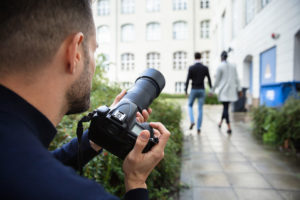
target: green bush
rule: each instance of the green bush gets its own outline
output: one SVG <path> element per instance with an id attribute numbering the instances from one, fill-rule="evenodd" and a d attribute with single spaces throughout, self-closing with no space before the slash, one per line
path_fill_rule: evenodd
<path id="1" fill-rule="evenodd" d="M 220 104 L 220 101 L 219 103 L 218 98 L 216 94 L 212 94 L 211 97 L 207 91 L 206 93 L 205 104 Z"/>
<path id="2" fill-rule="evenodd" d="M 257 108 L 253 109 L 252 113 L 253 123 L 253 133 L 260 139 L 265 143 L 270 144 L 279 145 L 283 145 L 285 140 L 289 140 L 292 148 L 294 148 L 296 143 L 297 145 L 300 140 L 300 100 L 289 98 L 286 102 L 282 107 L 278 109 L 274 108 L 269 108 L 265 106 L 261 106 Z"/>
<path id="3" fill-rule="evenodd" d="M 211 96 L 210 96 L 208 91 L 206 91 L 205 104 L 220 104 L 220 101 L 219 103 L 218 98 L 216 94 L 214 94 Z M 159 96 L 162 98 L 167 99 L 174 99 L 172 98 L 181 99 L 189 98 L 184 94 L 171 94 L 163 93 Z"/>
<path id="4" fill-rule="evenodd" d="M 163 98 L 160 97 L 155 100 L 151 106 L 153 111 L 148 121 L 160 121 L 166 126 L 171 133 L 171 136 L 165 148 L 165 157 L 149 176 L 147 182 L 150 199 L 171 199 L 171 197 L 179 188 L 180 160 L 180 156 L 182 145 L 182 133 L 180 128 L 181 112 L 179 105 L 167 101 Z M 102 154 L 96 157 L 87 164 L 84 168 L 84 176 L 94 180 L 104 186 L 107 191 L 117 196 L 121 197 L 125 194 L 124 177 L 122 170 L 122 161 L 118 158 L 104 150 Z M 118 85 L 110 85 L 108 81 L 103 78 L 104 70 L 101 63 L 98 63 L 96 68 L 91 96 L 91 108 L 95 109 L 100 105 L 110 105 L 115 97 L 121 90 Z M 72 138 L 75 137 L 77 122 L 82 116 L 87 114 L 87 112 L 79 115 L 75 115 L 65 116 L 57 128 L 58 129 L 58 133 L 54 140 L 48 149 L 52 150 L 67 142 Z M 85 125 L 87 128 L 88 124 Z"/>

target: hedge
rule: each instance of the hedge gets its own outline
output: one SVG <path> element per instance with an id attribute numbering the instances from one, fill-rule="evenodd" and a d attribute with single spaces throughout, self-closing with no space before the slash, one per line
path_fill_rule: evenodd
<path id="1" fill-rule="evenodd" d="M 261 106 L 253 109 L 252 113 L 253 123 L 253 133 L 261 140 L 266 144 L 271 144 L 277 146 L 283 146 L 288 140 L 289 147 L 295 151 L 300 148 L 299 144 L 300 144 L 300 99 L 289 98 L 286 102 L 281 108 L 270 108 L 265 106 Z"/>

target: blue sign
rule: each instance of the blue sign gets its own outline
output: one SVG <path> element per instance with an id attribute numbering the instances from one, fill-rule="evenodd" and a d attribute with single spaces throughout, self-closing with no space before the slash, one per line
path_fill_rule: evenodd
<path id="1" fill-rule="evenodd" d="M 260 84 L 261 86 L 266 84 L 275 83 L 276 79 L 276 47 L 274 47 L 270 49 L 265 51 L 260 54 Z"/>

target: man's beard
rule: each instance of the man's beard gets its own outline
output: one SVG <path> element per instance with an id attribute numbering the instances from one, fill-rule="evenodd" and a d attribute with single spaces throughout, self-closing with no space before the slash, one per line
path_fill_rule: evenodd
<path id="1" fill-rule="evenodd" d="M 79 79 L 74 82 L 67 92 L 67 96 L 68 110 L 66 114 L 74 114 L 83 112 L 88 110 L 90 106 L 90 101 L 91 85 L 89 65 L 89 60 L 85 54 L 84 63 L 84 67 L 83 71 L 80 76 Z"/>

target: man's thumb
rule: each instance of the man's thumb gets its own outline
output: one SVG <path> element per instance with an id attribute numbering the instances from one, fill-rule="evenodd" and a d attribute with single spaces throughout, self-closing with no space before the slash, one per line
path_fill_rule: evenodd
<path id="1" fill-rule="evenodd" d="M 149 139 L 150 135 L 149 131 L 145 130 L 141 132 L 139 136 L 138 136 L 134 147 L 133 150 L 135 154 L 139 154 L 142 153 L 143 150 L 147 144 Z"/>

